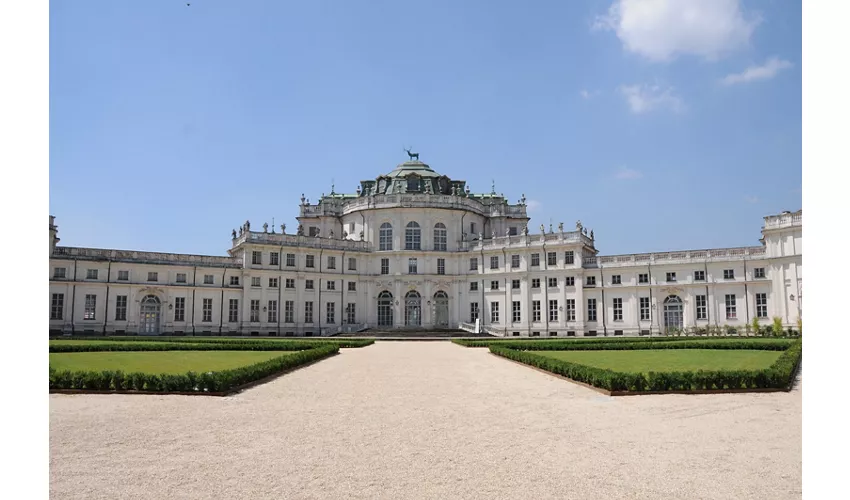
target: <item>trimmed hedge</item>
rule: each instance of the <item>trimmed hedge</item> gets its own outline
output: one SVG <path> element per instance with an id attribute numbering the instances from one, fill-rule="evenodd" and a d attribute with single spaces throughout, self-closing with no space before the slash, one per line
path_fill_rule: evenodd
<path id="1" fill-rule="evenodd" d="M 495 346 L 524 351 L 541 350 L 553 351 L 568 350 L 637 350 L 660 349 L 730 349 L 785 350 L 794 344 L 795 340 L 789 339 L 748 339 L 744 338 L 720 339 L 691 339 L 684 340 L 645 340 L 625 341 L 621 340 L 607 341 L 603 340 L 595 341 L 551 340 L 537 341 L 485 341 L 479 345 L 476 341 L 469 341 L 472 345 L 457 343 L 471 347 L 490 347 Z"/>
<path id="2" fill-rule="evenodd" d="M 585 345 L 631 343 L 694 342 L 703 342 L 707 341 L 724 342 L 746 340 L 757 342 L 784 341 L 790 343 L 797 338 L 780 338 L 742 337 L 733 336 L 729 337 L 702 337 L 698 336 L 682 337 L 666 337 L 658 336 L 656 337 L 588 337 L 566 338 L 562 337 L 552 338 L 539 338 L 505 337 L 490 339 L 453 339 L 452 342 L 465 347 L 488 347 L 492 345 L 505 345 L 509 343 L 516 343 L 524 345 L 539 343 L 547 345 L 572 343 Z"/>
<path id="3" fill-rule="evenodd" d="M 704 390 L 785 388 L 789 387 L 801 359 L 802 349 L 802 341 L 798 340 L 781 355 L 773 365 L 763 370 L 740 370 L 681 372 L 668 372 L 628 373 L 599 368 L 547 357 L 525 350 L 510 349 L 500 345 L 490 345 L 490 351 L 494 354 L 564 376 L 573 380 L 611 391 L 629 391 L 634 392 L 657 391 L 685 391 Z"/>
<path id="4" fill-rule="evenodd" d="M 335 345 L 325 345 L 278 357 L 251 365 L 228 370 L 200 373 L 190 372 L 183 374 L 163 374 L 125 373 L 121 371 L 57 371 L 51 368 L 49 372 L 49 386 L 51 390 L 73 389 L 78 390 L 109 391 L 187 392 L 210 393 L 226 392 L 241 386 L 292 368 L 303 365 L 339 352 L 339 347 Z"/>
<path id="5" fill-rule="evenodd" d="M 330 344 L 343 348 L 357 348 L 372 345 L 375 340 L 370 338 L 364 339 L 300 338 L 295 339 L 270 337 L 266 338 L 248 337 L 162 337 L 132 336 L 124 337 L 106 336 L 104 337 L 92 337 L 50 338 L 51 345 L 57 345 L 65 340 L 100 342 L 147 343 L 179 343 L 202 344 L 264 344 L 268 345 L 273 344 L 326 345 Z M 280 349 L 264 349 L 268 350 L 282 350 Z"/>
<path id="6" fill-rule="evenodd" d="M 122 351 L 195 351 L 229 350 L 240 351 L 297 351 L 313 349 L 319 347 L 332 346 L 338 348 L 347 347 L 337 343 L 293 341 L 285 342 L 247 341 L 223 342 L 201 342 L 197 343 L 183 342 L 115 342 L 111 341 L 101 342 L 93 341 L 89 344 L 62 344 L 58 342 L 52 342 L 49 346 L 49 352 L 54 353 L 83 352 Z"/>

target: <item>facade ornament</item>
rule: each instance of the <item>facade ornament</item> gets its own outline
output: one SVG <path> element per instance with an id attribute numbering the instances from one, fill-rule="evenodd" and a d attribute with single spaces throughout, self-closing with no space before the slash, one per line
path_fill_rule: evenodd
<path id="1" fill-rule="evenodd" d="M 521 205 L 525 205 L 526 203 L 526 197 L 524 193 L 523 192 L 521 199 L 520 198 L 520 203 Z"/>
<path id="2" fill-rule="evenodd" d="M 541 234 L 545 234 L 545 227 L 542 223 L 540 226 L 540 230 Z"/>
<path id="3" fill-rule="evenodd" d="M 587 235 L 587 228 L 583 228 L 582 231 L 584 235 Z"/>
<path id="4" fill-rule="evenodd" d="M 560 222 L 558 226 L 559 232 L 562 233 L 564 232 L 564 226 L 563 222 Z"/>
<path id="5" fill-rule="evenodd" d="M 579 219 L 576 223 L 576 230 L 580 232 L 581 232 L 583 227 L 582 224 L 580 220 Z"/>
<path id="6" fill-rule="evenodd" d="M 496 238 L 496 232 L 494 228 L 491 233 L 491 238 L 494 239 Z"/>
<path id="7" fill-rule="evenodd" d="M 364 232 L 361 230 L 359 234 L 360 240 L 361 241 L 365 240 L 364 239 Z"/>
<path id="8" fill-rule="evenodd" d="M 361 193 L 361 187 L 359 184 L 356 189 L 356 194 L 359 196 Z"/>
<path id="9" fill-rule="evenodd" d="M 483 232 L 479 232 L 478 235 L 478 239 L 479 241 L 483 241 Z"/>
<path id="10" fill-rule="evenodd" d="M 505 235 L 506 237 L 510 237 L 510 229 L 508 226 L 505 231 Z"/>
<path id="11" fill-rule="evenodd" d="M 590 236 L 591 240 L 594 240 L 594 234 L 592 229 L 590 232 Z"/>
<path id="12" fill-rule="evenodd" d="M 493 178 L 491 181 L 491 195 L 495 195 L 495 181 Z"/>
<path id="13" fill-rule="evenodd" d="M 297 228 L 297 236 L 303 236 L 304 234 L 303 225 L 299 223 L 298 227 Z"/>
<path id="14" fill-rule="evenodd" d="M 284 234 L 285 234 L 286 226 L 286 224 L 281 224 L 280 229 L 281 227 L 281 233 Z"/>
<path id="15" fill-rule="evenodd" d="M 333 239 L 334 237 L 334 231 L 332 230 L 330 230 L 329 235 L 329 239 Z"/>
<path id="16" fill-rule="evenodd" d="M 415 160 L 414 159 L 419 162 L 419 154 L 417 153 L 413 153 L 412 154 L 411 149 L 407 148 L 403 149 L 405 150 L 409 157 L 409 161 Z"/>
<path id="17" fill-rule="evenodd" d="M 306 201 L 306 199 L 304 193 L 302 193 L 300 198 L 302 206 L 303 205 L 305 205 Z"/>
<path id="18" fill-rule="evenodd" d="M 343 233 L 343 239 L 347 238 L 348 237 L 348 233 L 349 232 L 345 231 Z"/>
<path id="19" fill-rule="evenodd" d="M 553 233 L 552 223 L 550 221 L 549 232 L 550 234 Z"/>
<path id="20" fill-rule="evenodd" d="M 247 219 L 245 224 L 246 230 L 246 232 L 250 231 L 250 221 L 248 220 Z"/>
<path id="21" fill-rule="evenodd" d="M 235 229 L 233 229 L 232 232 L 232 239 L 236 239 L 237 238 L 237 234 Z"/>
<path id="22" fill-rule="evenodd" d="M 265 223 L 264 223 L 262 227 L 263 227 L 263 231 L 264 233 L 268 233 L 268 228 L 269 226 L 267 222 Z"/>
<path id="23" fill-rule="evenodd" d="M 239 231 L 239 236 L 242 236 L 244 231 L 244 225 L 242 226 L 240 226 Z"/>
<path id="24" fill-rule="evenodd" d="M 528 236 L 529 232 L 528 227 L 528 225 L 525 225 L 523 228 L 522 232 L 523 236 Z"/>

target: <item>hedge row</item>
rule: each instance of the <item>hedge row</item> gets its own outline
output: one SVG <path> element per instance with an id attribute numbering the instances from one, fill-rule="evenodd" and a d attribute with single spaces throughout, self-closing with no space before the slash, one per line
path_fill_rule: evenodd
<path id="1" fill-rule="evenodd" d="M 796 341 L 788 339 L 765 339 L 761 340 L 741 338 L 743 339 L 707 339 L 682 341 L 652 340 L 594 342 L 558 341 L 505 341 L 484 343 L 483 345 L 465 345 L 469 347 L 490 347 L 495 346 L 517 350 L 542 350 L 549 351 L 572 350 L 639 350 L 662 349 L 733 349 L 786 350 Z"/>
<path id="2" fill-rule="evenodd" d="M 743 370 L 671 372 L 626 373 L 613 371 L 546 357 L 532 352 L 513 349 L 494 345 L 489 347 L 492 353 L 594 386 L 611 391 L 630 391 L 634 392 L 657 391 L 684 391 L 738 389 L 784 388 L 790 385 L 801 358 L 802 344 L 801 339 L 784 352 L 773 365 L 763 370 Z"/>
<path id="3" fill-rule="evenodd" d="M 124 336 L 105 336 L 103 337 L 91 337 L 51 338 L 51 343 L 66 340 L 79 340 L 97 342 L 110 342 L 175 343 L 190 343 L 194 344 L 211 343 L 270 343 L 281 344 L 288 343 L 319 345 L 331 344 L 343 348 L 356 348 L 368 346 L 374 343 L 374 338 L 359 339 L 307 338 L 283 338 L 269 337 L 265 338 L 249 337 L 172 337 Z"/>
<path id="4" fill-rule="evenodd" d="M 293 342 L 248 342 L 216 343 L 158 342 L 145 343 L 141 342 L 93 342 L 85 344 L 51 344 L 48 352 L 55 353 L 87 352 L 122 351 L 253 351 L 300 351 L 329 346 L 339 349 L 339 344 L 331 343 Z"/>
<path id="5" fill-rule="evenodd" d="M 488 347 L 492 345 L 505 345 L 509 343 L 519 343 L 525 345 L 538 343 L 548 345 L 570 343 L 588 345 L 626 343 L 651 343 L 674 342 L 703 342 L 707 341 L 724 342 L 746 340 L 756 342 L 763 342 L 786 341 L 790 344 L 797 339 L 781 338 L 741 337 L 621 337 L 580 337 L 567 339 L 562 337 L 558 338 L 520 338 L 512 337 L 488 339 L 453 339 L 452 342 L 465 347 Z"/>
<path id="6" fill-rule="evenodd" d="M 183 374 L 163 374 L 125 373 L 121 371 L 57 371 L 51 368 L 49 372 L 49 386 L 51 390 L 69 389 L 99 391 L 138 391 L 161 392 L 207 392 L 214 393 L 227 392 L 238 387 L 292 368 L 338 353 L 339 347 L 335 345 L 326 345 L 283 356 L 254 364 L 229 370 L 202 373 L 190 372 Z"/>

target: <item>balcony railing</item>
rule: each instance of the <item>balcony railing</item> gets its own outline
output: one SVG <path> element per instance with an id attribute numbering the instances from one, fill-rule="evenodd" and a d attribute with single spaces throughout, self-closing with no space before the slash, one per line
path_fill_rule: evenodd
<path id="1" fill-rule="evenodd" d="M 765 217 L 765 222 L 764 229 L 776 229 L 797 226 L 802 226 L 802 210 L 791 214 L 790 212 L 772 216 Z"/>
<path id="2" fill-rule="evenodd" d="M 233 246 L 234 248 L 244 243 L 254 243 L 269 244 L 288 247 L 301 247 L 344 250 L 351 251 L 373 251 L 371 243 L 364 241 L 325 238 L 274 233 L 252 232 L 247 232 L 233 240 Z"/>
<path id="3" fill-rule="evenodd" d="M 764 258 L 766 254 L 766 249 L 763 245 L 755 247 L 749 247 L 703 250 L 667 252 L 609 256 L 587 257 L 583 258 L 584 267 L 591 267 L 600 265 L 613 267 L 635 265 L 644 265 L 654 263 L 669 264 L 714 261 L 747 260 Z"/>
<path id="4" fill-rule="evenodd" d="M 216 267 L 241 267 L 241 259 L 231 257 L 209 256 L 184 254 L 104 249 L 73 247 L 56 247 L 53 257 L 74 258 L 92 260 L 105 260 L 129 262 L 165 264 Z"/>
<path id="5" fill-rule="evenodd" d="M 386 194 L 388 195 L 364 196 L 350 201 L 338 201 L 331 199 L 323 200 L 320 204 L 312 205 L 300 205 L 300 216 L 332 216 L 336 217 L 365 209 L 377 209 L 402 207 L 407 208 L 436 208 L 465 209 L 486 216 L 527 217 L 525 205 L 485 204 L 475 199 L 463 196 L 424 194 Z"/>

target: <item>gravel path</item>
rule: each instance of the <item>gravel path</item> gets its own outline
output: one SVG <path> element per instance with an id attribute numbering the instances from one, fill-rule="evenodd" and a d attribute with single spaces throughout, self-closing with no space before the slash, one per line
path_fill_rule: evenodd
<path id="1" fill-rule="evenodd" d="M 791 393 L 610 397 L 489 354 L 488 350 L 465 348 L 446 342 L 387 342 L 360 349 L 342 349 L 341 354 L 229 398 L 172 396 L 50 395 L 50 498 L 157 499 L 205 498 L 230 499 L 338 498 L 387 499 L 510 498 L 782 499 L 802 497 L 801 382 Z"/>

